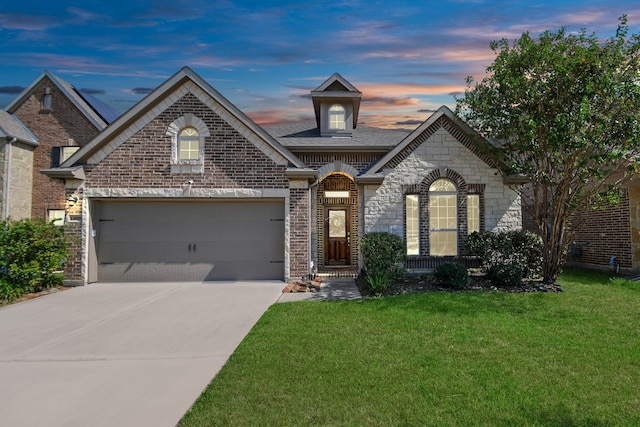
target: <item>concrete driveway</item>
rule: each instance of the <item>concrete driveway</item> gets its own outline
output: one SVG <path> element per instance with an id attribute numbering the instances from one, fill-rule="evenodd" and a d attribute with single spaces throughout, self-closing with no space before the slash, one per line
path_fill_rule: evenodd
<path id="1" fill-rule="evenodd" d="M 266 309 L 278 299 L 285 283 L 277 281 L 259 282 L 164 283 L 160 284 L 129 283 L 93 284 L 56 293 L 0 309 L 0 426 L 174 426 L 197 398 Z"/>

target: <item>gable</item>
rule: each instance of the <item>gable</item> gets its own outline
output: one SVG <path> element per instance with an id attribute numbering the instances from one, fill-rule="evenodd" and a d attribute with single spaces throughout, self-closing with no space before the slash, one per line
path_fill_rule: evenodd
<path id="1" fill-rule="evenodd" d="M 296 167 L 304 167 L 303 163 L 279 143 L 191 70 L 186 66 L 120 117 L 85 147 L 65 162 L 62 167 L 70 167 L 78 163 L 97 164 L 107 157 L 117 148 L 186 95 L 191 94 L 220 118 L 277 164 L 282 165 L 290 164 Z"/>
<path id="2" fill-rule="evenodd" d="M 469 127 L 460 120 L 455 117 L 451 111 L 445 106 L 444 105 L 379 161 L 367 172 L 367 175 L 372 175 L 385 169 L 394 168 L 411 155 L 415 150 L 426 142 L 441 129 L 445 131 L 472 153 L 486 164 L 490 168 L 498 167 L 489 154 L 490 144 Z"/>
<path id="3" fill-rule="evenodd" d="M 288 184 L 285 174 L 287 163 L 275 161 L 241 134 L 192 93 L 187 93 L 136 132 L 98 162 L 90 161 L 85 166 L 87 187 L 109 188 L 113 186 L 121 188 L 161 187 L 179 188 L 188 180 L 214 188 L 285 188 Z M 186 117 L 189 125 L 196 123 L 204 138 L 203 157 L 201 167 L 196 170 L 187 165 L 175 168 L 171 132 L 166 131 L 180 119 Z"/>

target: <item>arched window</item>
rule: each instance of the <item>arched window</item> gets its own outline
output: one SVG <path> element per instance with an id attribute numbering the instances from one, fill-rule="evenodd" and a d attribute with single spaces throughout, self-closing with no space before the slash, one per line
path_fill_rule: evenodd
<path id="1" fill-rule="evenodd" d="M 346 130 L 346 115 L 344 107 L 337 104 L 333 104 L 329 109 L 329 130 Z"/>
<path id="2" fill-rule="evenodd" d="M 200 151 L 199 148 L 200 140 L 200 136 L 197 130 L 193 127 L 186 127 L 181 130 L 178 136 L 178 160 L 198 160 Z"/>
<path id="3" fill-rule="evenodd" d="M 454 183 L 447 179 L 438 179 L 429 186 L 429 231 L 430 255 L 435 256 L 456 256 L 458 252 L 458 229 L 457 200 L 458 198 L 457 189 Z"/>

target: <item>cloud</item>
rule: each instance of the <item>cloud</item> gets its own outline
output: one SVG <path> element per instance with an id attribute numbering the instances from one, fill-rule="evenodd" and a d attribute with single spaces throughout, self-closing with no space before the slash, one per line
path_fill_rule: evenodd
<path id="1" fill-rule="evenodd" d="M 83 92 L 87 93 L 91 95 L 102 95 L 106 94 L 106 90 L 89 88 L 81 88 L 80 91 Z"/>
<path id="2" fill-rule="evenodd" d="M 408 120 L 395 122 L 396 125 L 413 125 L 411 126 L 419 125 L 423 123 L 423 121 L 416 119 L 412 119 Z"/>
<path id="3" fill-rule="evenodd" d="M 22 93 L 26 88 L 27 87 L 19 86 L 0 86 L 0 94 L 5 94 L 16 95 Z"/>
<path id="4" fill-rule="evenodd" d="M 137 87 L 129 90 L 129 92 L 130 92 L 137 95 L 145 95 L 150 93 L 153 92 L 154 88 Z"/>
<path id="5" fill-rule="evenodd" d="M 19 14 L 0 14 L 0 28 L 17 30 L 32 31 L 44 31 L 57 26 L 61 24 L 54 16 Z"/>

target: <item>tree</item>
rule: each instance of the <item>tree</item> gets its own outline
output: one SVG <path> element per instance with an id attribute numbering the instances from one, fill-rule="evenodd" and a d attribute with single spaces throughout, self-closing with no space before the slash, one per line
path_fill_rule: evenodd
<path id="1" fill-rule="evenodd" d="M 526 179 L 528 184 L 511 186 L 521 194 L 523 207 L 533 218 L 543 242 L 543 279 L 547 284 L 555 281 L 561 269 L 572 232 L 577 226 L 572 220 L 577 209 L 600 206 L 615 201 L 621 190 L 620 184 L 639 172 L 637 159 L 640 152 L 640 35 L 629 35 L 627 19 L 624 15 L 620 20 L 615 36 L 603 41 L 585 31 L 569 34 L 564 27 L 555 32 L 545 31 L 536 39 L 526 32 L 511 44 L 505 39 L 491 42 L 491 48 L 496 54 L 495 62 L 486 69 L 487 75 L 479 82 L 468 76 L 465 96 L 457 101 L 456 113 L 495 145 L 492 156 L 511 174 Z"/>

